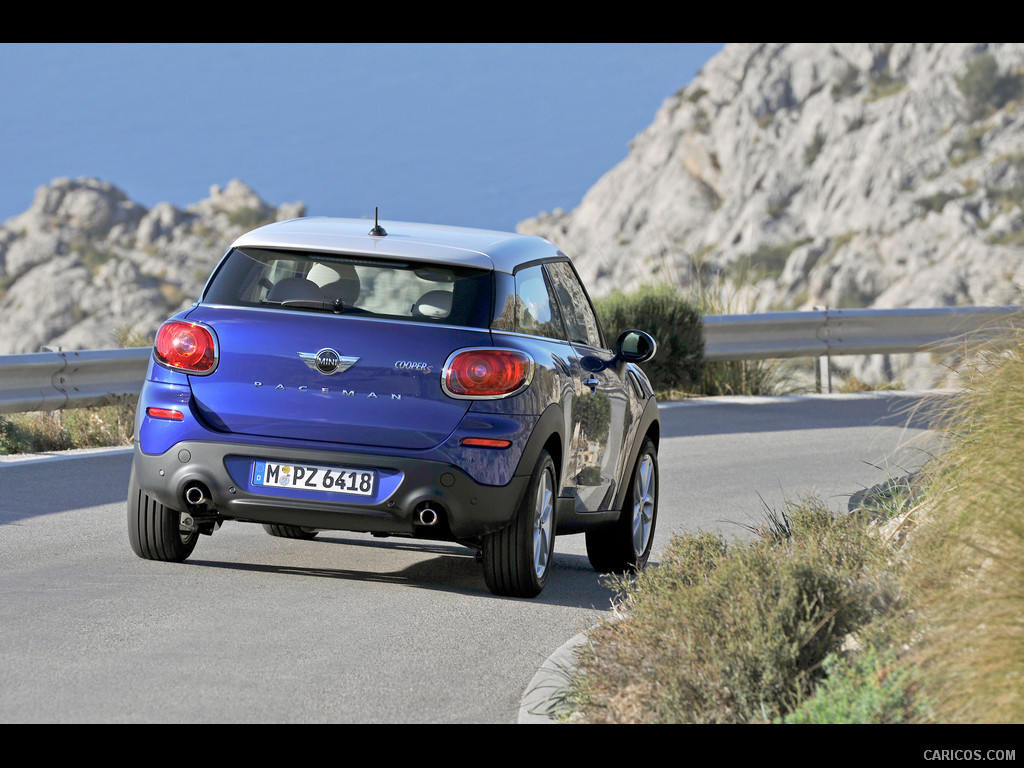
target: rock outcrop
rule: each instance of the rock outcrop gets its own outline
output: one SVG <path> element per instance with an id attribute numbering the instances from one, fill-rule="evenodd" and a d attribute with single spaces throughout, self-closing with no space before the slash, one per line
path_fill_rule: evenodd
<path id="1" fill-rule="evenodd" d="M 249 187 L 237 180 L 211 188 L 209 197 L 183 210 L 162 202 L 147 211 L 110 183 L 88 178 L 74 180 L 62 177 L 39 189 L 29 210 L 6 221 L 0 231 L 0 354 L 35 352 L 45 345 L 71 349 L 96 349 L 112 347 L 131 339 L 143 343 L 169 315 L 194 303 L 212 269 L 235 237 L 262 223 L 304 215 L 305 209 L 301 202 L 275 207 L 263 202 Z"/>
<path id="2" fill-rule="evenodd" d="M 628 156 L 595 184 L 575 210 L 548 212 L 520 224 L 519 231 L 547 236 L 569 253 L 596 295 L 664 279 L 686 290 L 714 287 L 724 312 L 829 308 L 1018 304 L 1024 279 L 1024 50 L 1023 44 L 865 44 L 729 44 L 684 88 L 664 102 L 650 126 L 632 141 Z M 864 359 L 851 363 L 865 379 L 893 376 L 914 380 L 915 355 L 893 368 Z"/>

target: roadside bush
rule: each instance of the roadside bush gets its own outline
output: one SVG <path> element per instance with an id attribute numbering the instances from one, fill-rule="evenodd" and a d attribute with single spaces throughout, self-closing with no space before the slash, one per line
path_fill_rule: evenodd
<path id="1" fill-rule="evenodd" d="M 595 307 L 609 343 L 613 344 L 619 333 L 632 328 L 644 330 L 652 334 L 657 341 L 658 351 L 654 358 L 640 366 L 648 376 L 655 390 L 661 392 L 675 390 L 698 392 L 703 374 L 704 339 L 700 314 L 669 284 L 643 287 L 630 295 L 618 291 L 595 302 Z"/>
<path id="2" fill-rule="evenodd" d="M 891 588 L 885 548 L 851 517 L 836 517 L 821 504 L 809 502 L 759 528 L 757 537 L 750 542 L 730 544 L 711 534 L 675 536 L 668 545 L 660 566 L 616 582 L 624 595 L 617 620 L 604 623 L 590 633 L 590 641 L 578 655 L 577 678 L 570 681 L 570 699 L 579 718 L 591 722 L 718 723 L 772 722 L 797 710 L 813 695 L 816 683 L 825 677 L 824 659 L 839 652 L 845 638 L 879 617 L 891 613 L 900 600 Z"/>

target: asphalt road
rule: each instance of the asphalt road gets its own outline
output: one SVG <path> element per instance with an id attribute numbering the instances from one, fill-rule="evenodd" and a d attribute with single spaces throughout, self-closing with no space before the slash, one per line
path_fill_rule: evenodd
<path id="1" fill-rule="evenodd" d="M 587 562 L 583 536 L 563 537 L 556 542 L 555 569 L 545 591 L 534 601 L 491 596 L 471 552 L 453 545 L 414 546 L 407 540 L 324 532 L 312 543 L 268 537 L 260 526 L 229 522 L 212 537 L 204 537 L 186 564 L 157 563 L 136 558 L 128 544 L 124 511 L 131 452 L 117 450 L 68 455 L 0 460 L 0 723 L 514 723 L 534 674 L 557 647 L 609 614 L 614 594 Z M 918 467 L 930 454 L 928 418 L 918 395 L 897 393 L 806 398 L 709 400 L 662 407 L 661 497 L 653 563 L 674 531 L 715 530 L 740 537 L 771 508 L 812 493 L 837 510 L 845 510 L 850 495 Z"/>

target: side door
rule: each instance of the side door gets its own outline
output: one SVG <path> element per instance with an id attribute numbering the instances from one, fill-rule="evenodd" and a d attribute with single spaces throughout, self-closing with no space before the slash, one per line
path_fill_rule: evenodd
<path id="1" fill-rule="evenodd" d="M 569 409 L 571 425 L 568 466 L 577 487 L 577 512 L 596 512 L 610 509 L 623 474 L 622 467 L 624 446 L 629 430 L 630 408 L 624 366 L 615 365 L 615 352 L 608 348 L 590 299 L 570 262 L 558 260 L 544 265 L 559 306 L 578 365 L 572 366 L 578 373 Z"/>

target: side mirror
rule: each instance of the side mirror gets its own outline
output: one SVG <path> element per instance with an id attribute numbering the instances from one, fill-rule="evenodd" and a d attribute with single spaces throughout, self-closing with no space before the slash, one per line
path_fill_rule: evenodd
<path id="1" fill-rule="evenodd" d="M 622 361 L 632 363 L 641 363 L 649 360 L 655 356 L 657 349 L 657 344 L 653 336 L 643 331 L 633 329 L 622 332 L 618 337 L 616 344 L 616 358 Z"/>

